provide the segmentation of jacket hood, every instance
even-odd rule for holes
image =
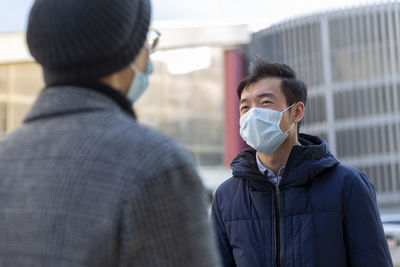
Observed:
[[[288,186],[300,186],[305,185],[313,181],[321,173],[339,163],[329,150],[325,141],[319,137],[305,134],[299,134],[299,141],[302,146],[294,146],[289,156],[281,184]],[[252,148],[247,148],[240,152],[231,164],[232,173],[235,178],[245,178],[260,177],[263,175],[259,172],[256,160],[256,151]]]

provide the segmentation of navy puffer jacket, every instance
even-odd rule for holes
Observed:
[[[255,156],[256,151],[250,148],[243,150],[232,162],[233,177],[225,182],[217,189],[212,209],[212,217],[215,223],[220,250],[225,266],[252,267],[278,266],[283,267],[343,267],[347,266],[368,267],[383,267],[392,266],[390,253],[384,235],[373,186],[366,176],[360,170],[341,165],[329,151],[325,142],[317,137],[301,134],[299,140],[302,146],[294,146],[287,162],[283,176],[278,189],[258,171]]]

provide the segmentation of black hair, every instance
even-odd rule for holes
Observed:
[[[281,90],[285,97],[287,106],[290,106],[296,103],[301,102],[306,106],[307,96],[307,89],[306,85],[302,80],[298,79],[295,71],[289,66],[285,64],[277,63],[272,63],[265,61],[260,57],[256,57],[256,58],[250,66],[249,71],[249,75],[242,79],[238,85],[237,89],[237,93],[240,101],[242,92],[246,88],[262,79],[270,77],[277,78],[281,79]],[[301,121],[298,125],[298,129],[299,131]]]

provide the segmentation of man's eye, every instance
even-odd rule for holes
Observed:
[[[248,109],[248,106],[243,106],[242,108],[241,106],[241,111]]]
[[[260,103],[262,104],[267,104],[272,103],[270,101],[266,100],[265,100]]]

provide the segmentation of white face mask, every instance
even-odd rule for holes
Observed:
[[[273,154],[282,143],[284,142],[288,135],[288,131],[293,127],[294,123],[284,132],[279,127],[283,113],[284,112],[289,109],[290,109],[295,103],[281,112],[269,109],[254,107],[250,109],[247,113],[240,118],[240,134],[243,139],[249,146],[262,153],[268,155]]]
[[[148,87],[150,74],[152,74],[153,70],[153,66],[150,60],[149,60],[147,64],[147,69],[145,73],[139,71],[137,67],[132,64],[131,63],[130,67],[135,73],[134,79],[132,81],[129,89],[127,95],[128,100],[133,104],[143,93]]]

